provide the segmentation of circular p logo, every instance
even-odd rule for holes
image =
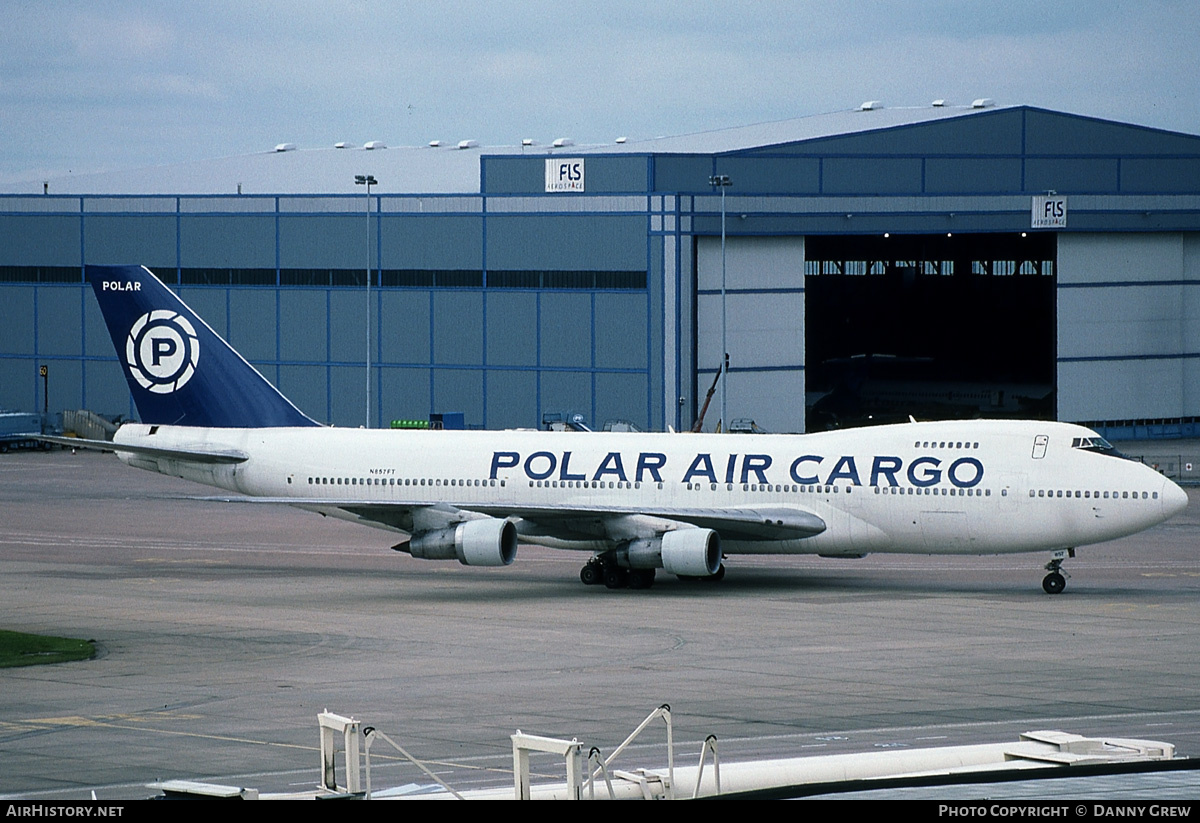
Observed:
[[[132,374],[140,385],[151,392],[164,394],[172,392],[186,384],[195,371],[199,355],[199,342],[193,325],[181,315],[169,310],[156,310],[143,315],[133,324],[127,340],[126,360]]]

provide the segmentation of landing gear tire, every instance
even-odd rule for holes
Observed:
[[[628,574],[625,569],[614,565],[606,567],[603,571],[603,581],[605,586],[609,589],[618,589],[625,588],[628,584]]]
[[[628,572],[628,585],[630,589],[647,589],[651,588],[654,582],[656,574],[656,570],[652,568],[650,569],[633,569]]]
[[[701,576],[685,575],[677,575],[677,578],[681,581],[692,583],[699,582],[715,583],[724,579],[726,569],[722,562],[714,574]]]
[[[1063,575],[1057,572],[1053,572],[1045,576],[1042,582],[1042,587],[1047,594],[1059,594],[1065,589],[1066,581]]]
[[[586,585],[596,585],[603,582],[603,571],[599,564],[595,563],[588,563],[580,570],[580,579]]]

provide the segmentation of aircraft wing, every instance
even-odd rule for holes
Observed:
[[[473,517],[518,518],[535,527],[539,534],[560,536],[565,539],[606,536],[613,532],[612,523],[637,519],[640,523],[618,529],[666,530],[680,523],[716,531],[722,539],[745,541],[785,540],[811,537],[826,531],[826,522],[816,514],[798,507],[738,508],[734,509],[676,508],[642,509],[636,512],[616,506],[489,504],[476,503],[460,508],[449,502],[432,506],[424,502],[351,501],[328,498],[253,498],[231,497],[208,498],[226,502],[251,502],[284,504],[313,511],[339,509],[362,520],[409,532],[419,529],[420,521],[433,518],[450,523]]]
[[[250,457],[243,452],[235,450],[212,449],[199,446],[193,449],[181,448],[163,448],[135,445],[118,444],[110,441],[40,435],[38,439],[67,447],[134,454],[157,458],[184,460],[191,462],[210,464],[231,464],[245,462]]]
[[[566,506],[508,507],[491,510],[472,507],[477,511],[496,516],[518,516],[553,533],[558,525],[574,532],[591,522],[633,517],[653,521],[659,519],[715,530],[723,539],[752,541],[797,539],[814,536],[826,530],[826,524],[820,517],[804,509],[792,507],[748,508],[731,509],[679,508],[640,509],[636,514],[618,507],[587,507]]]

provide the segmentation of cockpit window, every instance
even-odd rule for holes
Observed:
[[[1072,448],[1077,448],[1082,450],[1095,452],[1115,457],[1124,458],[1124,456],[1118,451],[1106,440],[1099,436],[1092,436],[1090,437],[1077,437],[1072,439]]]

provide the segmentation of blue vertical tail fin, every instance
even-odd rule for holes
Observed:
[[[85,274],[95,293],[143,424],[151,424],[225,428],[251,428],[313,426],[320,425],[299,410],[145,267],[86,265]]]

